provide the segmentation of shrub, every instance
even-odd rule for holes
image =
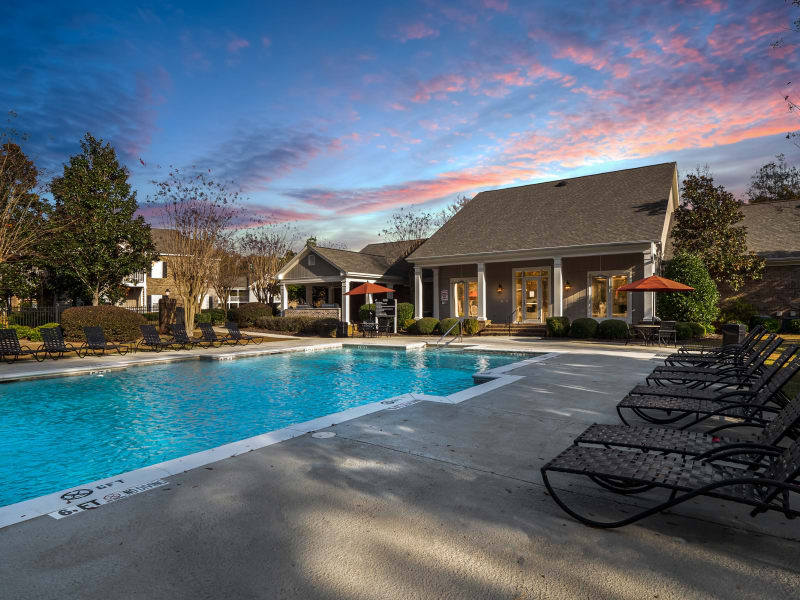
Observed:
[[[254,302],[240,305],[235,312],[235,318],[231,319],[236,321],[240,327],[246,327],[253,326],[257,318],[268,317],[272,317],[274,313],[271,305]]]
[[[405,328],[408,321],[413,320],[414,314],[414,305],[410,303],[397,303],[397,315],[398,323],[401,328]]]
[[[566,317],[562,316],[560,317],[548,317],[546,320],[547,333],[548,337],[566,337],[570,328],[570,320]]]
[[[69,308],[62,313],[61,324],[65,337],[74,340],[83,340],[84,336],[82,328],[86,326],[98,326],[102,327],[106,337],[111,340],[122,341],[129,341],[137,339],[141,336],[139,325],[146,323],[146,319],[141,315],[121,307],[110,306],[86,306]]]
[[[710,323],[716,319],[719,313],[718,303],[719,295],[716,285],[709,275],[708,270],[700,257],[696,255],[680,251],[672,260],[668,262],[664,270],[665,277],[693,287],[695,291],[689,292],[681,292],[661,293],[657,294],[657,313],[662,319],[683,322],[696,322],[705,324]]]
[[[303,333],[314,335],[321,337],[336,337],[339,322],[338,319],[330,318],[321,318],[319,319],[315,319],[305,325],[301,331]]]
[[[196,313],[194,318],[195,324],[206,323],[212,323],[212,315],[208,313]]]
[[[800,319],[791,319],[787,325],[787,330],[789,333],[800,334]]]
[[[9,328],[14,329],[17,333],[18,339],[25,339],[33,341],[41,341],[41,335],[36,329],[23,325],[9,324]],[[33,339],[37,337],[38,335],[38,339]]]
[[[142,313],[142,316],[148,321],[158,321],[159,319],[159,312],[155,311],[157,312],[152,312]]]
[[[706,332],[706,328],[703,324],[695,322],[689,322],[688,324],[691,329],[693,338],[700,338],[705,336]]]
[[[779,319],[766,316],[752,316],[749,322],[749,331],[762,324],[769,333],[777,333],[781,328],[781,320]]]
[[[59,323],[47,323],[36,328],[27,328],[31,330],[26,337],[31,341],[42,342],[42,335],[40,330],[44,328],[49,328],[60,327]],[[18,334],[19,337],[19,331]]]
[[[629,335],[627,322],[619,319],[606,319],[599,323],[597,330],[597,337],[605,339],[628,339]]]
[[[677,322],[675,326],[676,330],[676,336],[678,340],[684,340],[691,339],[693,335],[693,331],[692,328],[688,322]]]
[[[595,319],[589,318],[579,318],[572,322],[568,333],[569,337],[576,338],[590,338],[596,335],[599,325]]]
[[[458,322],[458,318],[445,318],[440,321],[436,329],[436,332],[443,335],[456,323]],[[459,330],[457,326],[452,333],[457,334]]]
[[[415,319],[411,318],[407,319],[403,322],[401,322],[401,328],[407,331],[411,325],[415,322]]]
[[[719,322],[724,324],[732,322],[749,323],[750,319],[757,314],[757,310],[754,305],[741,298],[729,300],[722,304],[720,313]]]
[[[361,323],[374,322],[375,316],[375,312],[376,308],[374,303],[372,304],[364,304],[360,306],[358,312]]]
[[[260,328],[285,333],[301,333],[326,337],[336,337],[339,320],[330,318],[290,317],[261,317],[256,320],[255,325]]]
[[[217,325],[221,325],[225,322],[227,314],[225,309],[221,308],[209,308],[207,309],[202,309],[201,314],[204,315],[209,315],[210,321],[195,321],[198,322],[210,322]]]
[[[463,326],[463,330],[464,334],[472,336],[475,335],[482,329],[481,324],[477,319],[473,318],[469,318],[464,320]]]
[[[431,335],[435,331],[439,321],[434,318],[423,318],[416,321],[408,328],[408,332],[415,335]]]

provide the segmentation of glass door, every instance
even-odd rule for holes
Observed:
[[[541,288],[541,278],[537,277],[529,278],[525,276],[524,313],[523,315],[524,321],[533,322],[541,322],[540,308]]]
[[[517,270],[515,274],[515,290],[516,308],[514,321],[518,322],[543,323],[549,315],[550,306],[549,297],[549,270]]]
[[[477,318],[478,314],[478,290],[477,281],[458,281],[453,284],[453,293],[454,317],[464,317]]]

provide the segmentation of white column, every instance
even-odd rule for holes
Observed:
[[[644,278],[654,275],[655,263],[655,253],[654,244],[651,243],[651,248],[643,252],[644,272]],[[652,292],[643,292],[644,310],[644,319],[652,319],[655,313],[654,298],[656,293]]]
[[[309,285],[305,285],[305,298],[306,302],[310,307],[313,303],[313,286]]]
[[[342,284],[342,321],[349,323],[350,303],[350,296],[346,295],[349,290],[349,280],[345,279]]]
[[[433,317],[439,320],[440,316],[440,300],[439,277],[439,268],[435,266],[432,270],[433,274]]]
[[[421,319],[423,315],[423,288],[422,275],[423,269],[420,267],[414,267],[414,312],[415,310],[414,319]]]
[[[280,286],[280,300],[281,312],[285,311],[288,307],[288,294],[287,285],[282,283]]]
[[[485,267],[485,263],[478,263],[477,265],[478,309],[478,320],[482,321],[486,320],[486,286]]]
[[[553,293],[552,316],[558,317],[563,316],[563,290],[562,267],[562,261],[561,257],[554,257],[553,261],[553,281],[552,283]]]

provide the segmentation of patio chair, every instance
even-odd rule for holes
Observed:
[[[656,334],[659,344],[667,343],[671,340],[677,348],[677,322],[673,321],[662,321],[659,326],[658,332]]]
[[[142,334],[142,339],[136,344],[136,349],[141,349],[145,348],[159,352],[165,349],[169,350],[176,349],[180,349],[182,346],[175,341],[166,341],[162,340],[155,325],[147,324],[139,326]]]
[[[594,447],[572,446],[542,467],[541,472],[544,484],[550,496],[567,514],[587,525],[600,528],[614,528],[630,524],[699,496],[704,496],[752,506],[751,517],[767,511],[779,511],[789,519],[800,516],[800,510],[791,506],[792,493],[800,493],[800,487],[795,482],[800,473],[800,442],[795,442],[783,451],[770,447],[763,448],[750,444],[742,448],[726,446],[705,453],[695,459],[673,454],[660,454]],[[595,481],[612,482],[621,489],[658,488],[671,491],[666,501],[617,521],[597,521],[570,508],[551,484],[549,476],[552,472],[585,476]],[[733,466],[729,464],[740,455],[747,455],[752,464],[745,466]]]
[[[628,331],[628,336],[626,340],[626,345],[632,341],[637,339],[641,340],[644,345],[646,345],[648,340],[647,339],[643,332],[631,323],[627,323]]]
[[[45,357],[39,357],[39,352],[26,346],[21,346],[16,329],[11,328],[9,329],[0,329],[0,358],[9,364],[14,363],[20,356],[31,356],[39,362],[43,361]]]
[[[189,336],[186,327],[183,323],[176,323],[171,326],[174,343],[185,349],[189,349],[195,346],[205,347],[208,348],[213,347],[213,342],[207,340],[202,338],[197,339]]]
[[[727,423],[703,432],[653,426],[593,424],[574,440],[575,445],[598,445],[610,448],[622,448],[691,456],[704,456],[723,447],[772,447],[778,449],[778,445],[787,439],[796,441],[800,435],[800,392],[785,407],[777,412],[772,420],[765,424],[744,422],[734,423]],[[724,431],[740,427],[754,428],[759,430],[751,439],[718,435]],[[742,462],[748,465],[750,461],[746,455],[732,458],[732,462]],[[605,487],[610,484],[610,489],[617,487],[613,482],[597,482]]]
[[[225,323],[225,326],[228,331],[228,339],[233,340],[237,343],[252,342],[259,345],[263,340],[263,336],[251,336],[241,332],[238,323],[229,321]]]
[[[216,343],[230,345],[237,345],[238,340],[228,337],[218,337],[211,323],[199,323],[198,325],[201,331],[202,337],[202,341],[209,344],[210,348]]]
[[[741,343],[718,347],[709,346],[686,345],[679,347],[677,353],[694,355],[699,354],[714,354],[736,352],[742,349],[750,347],[756,344],[761,337],[766,333],[766,328],[762,325],[758,325],[751,330]]]
[[[772,334],[768,343],[757,353],[752,354],[742,366],[723,364],[718,367],[676,367],[672,368],[664,367],[657,367],[646,379],[647,385],[674,385],[679,384],[688,387],[705,388],[714,386],[731,384],[741,387],[751,384],[762,374],[765,363],[785,340]]]
[[[766,369],[757,382],[751,385],[749,389],[705,389],[701,390],[675,386],[652,387],[638,386],[617,404],[617,412],[623,423],[628,424],[621,409],[628,409],[643,420],[657,424],[676,423],[695,414],[694,420],[680,427],[684,429],[713,417],[727,417],[759,423],[766,423],[765,414],[773,413],[787,404],[789,400],[783,392],[783,387],[800,369],[800,346],[789,346],[773,364]],[[656,416],[662,413],[666,416]]]
[[[83,352],[83,357],[88,356],[89,352],[96,356],[99,355],[104,355],[106,351],[115,351],[120,355],[124,355],[128,352],[129,347],[107,341],[101,326],[91,326],[89,327],[82,327],[87,341],[79,347],[79,352]]]
[[[665,364],[676,366],[708,366],[715,363],[725,362],[735,364],[741,364],[745,357],[752,353],[757,345],[767,334],[765,328],[759,327],[754,335],[741,344],[724,346],[710,351],[692,352],[679,352],[669,355],[665,360]]]
[[[60,326],[58,327],[48,327],[40,329],[43,341],[43,345],[39,352],[44,358],[48,357],[54,360],[63,357],[65,353],[74,352],[79,356],[79,347],[70,343],[66,343],[63,337],[63,332]]]
[[[687,372],[710,372],[732,367],[741,368],[746,368],[754,362],[758,360],[764,352],[768,351],[770,346],[773,344],[776,338],[782,342],[782,338],[778,338],[776,334],[770,334],[763,337],[746,353],[742,355],[742,360],[737,364],[724,359],[725,358],[709,357],[701,362],[693,362],[687,365],[677,365],[665,363],[664,365],[655,367],[654,372],[664,372],[668,371]]]
[[[377,337],[378,333],[378,327],[376,323],[360,323],[359,326],[359,331],[361,331],[363,337]]]

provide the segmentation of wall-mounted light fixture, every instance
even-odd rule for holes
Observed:
[[[569,281],[566,281],[565,285],[564,286],[564,290],[568,290],[567,291],[571,289],[571,285]]]
[[[167,298],[169,298],[170,293],[170,289],[168,288],[167,288],[164,293]]]
[[[496,290],[498,294],[501,294],[503,291],[503,287],[501,282],[500,284],[498,284],[497,290]]]

